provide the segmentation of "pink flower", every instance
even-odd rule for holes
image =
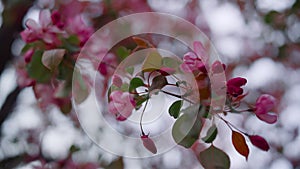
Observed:
[[[147,136],[149,135],[142,135],[141,137],[144,147],[148,150],[154,154],[158,153],[157,152],[157,149],[152,139]]]
[[[266,140],[262,137],[258,135],[251,135],[253,136],[249,136],[249,138],[252,144],[257,147],[265,151],[268,151],[269,150],[269,146]]]
[[[81,46],[83,46],[85,43],[93,33],[94,31],[94,29],[86,24],[83,19],[81,15],[77,15],[75,16],[67,19],[67,30],[72,34],[73,34],[77,35],[80,41]]]
[[[238,77],[236,78],[235,78],[228,80],[227,85],[227,93],[232,96],[236,97],[242,94],[243,94],[243,89],[240,87],[243,86],[247,83],[247,80],[244,78]]]
[[[16,70],[18,75],[17,82],[18,85],[23,88],[24,87],[33,86],[35,84],[35,80],[34,80],[31,78],[29,76],[27,72],[25,67],[25,63],[23,62],[18,62],[16,66],[17,66]]]
[[[51,17],[51,18],[53,25],[56,25],[59,29],[60,27],[60,29],[64,27],[64,24],[61,18],[61,14],[56,10],[52,12]]]
[[[195,71],[200,71],[204,73],[206,73],[207,72],[205,66],[201,60],[194,54],[196,53],[190,52],[189,52],[185,54],[183,58],[183,62],[180,66],[181,70],[185,72],[189,72],[191,73]]]
[[[39,14],[39,23],[31,19],[28,19],[26,22],[27,29],[21,32],[21,36],[23,40],[27,43],[29,43],[38,40],[42,40],[46,43],[51,44],[55,44],[59,43],[56,34],[58,33],[62,33],[62,31],[57,28],[58,27],[52,25],[51,20],[51,15],[49,10],[41,10]]]
[[[130,92],[113,91],[110,95],[110,100],[111,100],[108,106],[108,111],[111,113],[116,116],[117,120],[122,121],[126,120],[132,113],[132,112],[135,107],[135,101],[134,101],[132,96],[128,93]]]
[[[255,113],[256,115],[259,119],[268,123],[271,124],[275,123],[277,120],[277,115],[273,114],[270,114],[269,111],[270,111],[275,107],[276,103],[276,99],[272,96],[267,94],[263,94],[257,99],[255,107]]]
[[[114,76],[113,74],[112,80],[112,84],[118,87],[121,87],[122,85],[122,80],[120,76],[115,74]]]

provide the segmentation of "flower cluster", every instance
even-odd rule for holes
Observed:
[[[18,81],[19,86],[23,87],[32,86],[36,97],[42,109],[46,109],[50,105],[57,105],[65,114],[71,111],[71,89],[73,72],[75,72],[75,61],[80,50],[94,31],[93,26],[88,24],[88,22],[91,18],[86,17],[84,10],[94,4],[72,0],[67,3],[60,4],[60,2],[50,1],[46,3],[42,3],[45,1],[39,1],[40,10],[38,20],[28,19],[24,22],[26,27],[20,34],[22,39],[26,44],[22,49],[23,59],[17,63]],[[70,6],[76,6],[78,11],[70,9]],[[78,77],[78,82],[83,81],[84,77]]]
[[[242,131],[233,124],[226,120],[225,118],[228,113],[238,113],[249,112],[255,114],[260,120],[271,124],[277,122],[277,115],[273,113],[269,113],[276,107],[276,100],[273,96],[266,94],[261,95],[257,100],[255,104],[247,103],[244,98],[249,94],[245,93],[243,87],[247,84],[247,80],[242,77],[237,77],[229,79],[226,83],[220,83],[217,87],[221,89],[226,88],[225,96],[211,97],[211,86],[210,77],[218,74],[225,73],[226,66],[219,61],[215,61],[209,66],[209,59],[207,50],[201,42],[194,42],[194,51],[189,52],[184,55],[181,62],[173,58],[161,56],[157,51],[153,50],[150,52],[141,65],[141,73],[133,74],[133,70],[137,67],[130,67],[123,71],[128,73],[124,76],[113,74],[109,93],[109,99],[108,112],[112,114],[118,121],[123,121],[129,118],[133,110],[138,110],[142,107],[140,126],[141,132],[141,139],[145,148],[154,154],[158,151],[153,140],[143,130],[142,118],[149,99],[155,94],[160,93],[172,96],[177,99],[169,108],[169,114],[176,120],[173,127],[172,132],[174,140],[180,145],[190,148],[200,140],[209,144],[213,142],[217,135],[217,128],[214,124],[208,129],[207,136],[203,138],[199,138],[205,121],[215,118],[224,122],[232,130],[232,143],[237,151],[247,159],[249,154],[249,149],[244,136],[248,137],[251,143],[262,150],[268,151],[270,147],[266,140],[262,137],[258,135],[251,135]],[[210,102],[221,97],[226,97],[226,104],[224,108],[221,112],[207,112],[210,108]],[[185,73],[192,74],[197,85],[192,87],[191,81],[185,79],[179,79],[175,76]],[[194,123],[191,130],[185,133],[180,133],[181,127]],[[174,91],[168,91],[166,86],[174,86],[181,90],[183,94],[174,93]],[[146,45],[147,41],[138,37],[137,49],[141,43],[143,46],[154,46],[150,44]],[[224,153],[212,145],[210,149]],[[189,102],[189,107],[183,107],[183,102]],[[172,78],[177,79],[175,84],[170,83]],[[155,56],[155,61],[150,59],[149,56]],[[105,74],[106,70],[102,68],[102,72]],[[183,138],[179,139],[179,135],[183,135]],[[203,151],[201,155],[207,156]],[[147,61],[151,60],[151,66]],[[195,99],[195,94],[199,97]],[[240,109],[242,104],[243,110]],[[248,105],[248,108],[243,108]]]

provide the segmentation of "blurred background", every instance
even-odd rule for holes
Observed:
[[[300,124],[300,0],[294,0],[163,0],[150,0],[146,1],[130,0],[126,1],[112,0],[77,0],[81,3],[89,3],[93,4],[89,10],[93,10],[92,23],[96,29],[116,18],[137,12],[154,11],[172,14],[186,19],[201,29],[211,40],[220,54],[220,58],[227,66],[227,75],[245,77],[248,81],[246,88],[249,93],[248,101],[253,103],[260,93],[268,93],[280,99],[275,113],[280,114],[277,124],[269,125],[259,121],[254,116],[246,115],[229,115],[228,120],[251,133],[263,135],[271,145],[270,151],[263,152],[253,147],[247,161],[235,151],[230,142],[230,137],[222,137],[216,140],[216,144],[229,154],[232,163],[231,168],[236,169],[300,169],[300,138],[299,134]],[[127,168],[162,168],[166,169],[187,168],[202,168],[191,151],[181,148],[177,148],[167,153],[155,158],[140,160],[117,157],[102,150],[92,143],[82,130],[74,112],[67,115],[54,108],[45,112],[38,107],[32,88],[22,88],[17,86],[16,62],[21,56],[21,49],[25,44],[21,39],[19,34],[25,27],[25,20],[29,18],[37,20],[40,9],[51,4],[53,0],[2,0],[0,6],[1,15],[0,22],[1,26],[0,33],[0,124],[1,128],[0,139],[0,169],[18,168],[22,169],[41,168],[79,168],[89,169],[96,168]],[[71,3],[76,0],[55,0],[64,3]]]

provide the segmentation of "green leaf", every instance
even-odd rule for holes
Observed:
[[[186,148],[190,148],[199,137],[200,132],[202,128],[202,124],[201,119],[194,115],[192,115],[193,113],[191,114],[184,114],[177,119],[173,126],[172,130],[172,134],[174,141],[180,145],[185,147]]]
[[[149,92],[151,92],[156,89],[161,89],[168,84],[166,77],[161,75],[159,75],[153,78],[151,86],[149,88]]]
[[[69,64],[65,62],[69,62],[64,60],[63,60],[61,64],[58,67],[58,73],[56,77],[58,78],[56,79],[70,81],[70,82],[72,81],[73,73],[73,68],[65,65]]]
[[[176,119],[177,118],[178,118],[180,111],[180,110],[182,106],[183,102],[182,100],[177,100],[179,101],[175,101],[169,108],[169,114]]]
[[[123,60],[128,56],[129,56],[131,51],[125,47],[123,46],[122,46],[118,48],[116,52],[117,56],[122,60]]]
[[[35,52],[32,57],[31,61],[27,66],[27,70],[29,77],[30,77],[34,79],[39,83],[48,83],[50,80],[52,76],[52,72],[48,69],[42,64],[42,51],[35,51]]]
[[[77,145],[72,145],[69,150],[72,154],[73,153],[80,151],[80,147],[76,146]]]
[[[162,60],[162,56],[155,50],[151,51],[147,57],[146,57],[144,62],[143,63],[142,67],[142,71],[146,72],[150,72],[155,70],[159,70],[161,67]]]
[[[162,64],[163,66],[175,69],[179,67],[178,66],[180,65],[180,62],[177,60],[173,58],[169,57],[166,57],[162,58]]]
[[[121,87],[119,88],[124,92],[125,92],[129,90],[129,84],[127,83],[123,83]]]
[[[204,168],[209,169],[229,169],[230,167],[230,161],[229,157],[226,153],[212,145],[210,147],[205,150],[201,152],[200,151],[199,160],[200,162]]]
[[[133,91],[137,88],[141,86],[144,86],[145,85],[142,79],[136,77],[134,78],[130,81],[129,88],[129,92],[132,92]]]
[[[215,139],[217,135],[218,131],[216,125],[213,124],[208,130],[206,136],[201,139],[206,143],[212,143]]]
[[[126,67],[125,71],[126,69],[126,73],[127,72],[132,75],[133,75],[134,69],[134,67],[130,66],[132,67]]]
[[[75,102],[78,104],[82,103],[88,96],[89,95],[89,91],[87,85],[83,79],[83,78],[80,72],[78,72],[80,71],[76,69],[74,70],[73,79],[73,88],[74,86],[73,94]]]
[[[136,109],[139,109],[141,107],[142,103],[143,103],[147,100],[149,99],[149,95],[147,94],[143,94],[145,95],[135,95],[134,99],[136,103]]]
[[[53,50],[48,50],[43,53],[42,57],[42,61],[43,65],[49,69],[49,70],[53,70],[56,69],[63,59],[63,57],[66,51],[65,49],[51,49]]]

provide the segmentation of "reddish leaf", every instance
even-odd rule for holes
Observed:
[[[262,137],[258,135],[251,135],[253,136],[249,136],[249,138],[252,144],[257,147],[265,151],[268,151],[269,150],[269,146],[266,140]]]
[[[147,40],[137,37],[132,37],[132,38],[134,41],[139,47],[146,48],[151,45],[148,44],[150,44]]]
[[[246,143],[245,139],[243,135],[235,131],[232,131],[232,142],[237,152],[244,156],[246,159],[247,160],[249,153],[249,149],[247,144]]]

